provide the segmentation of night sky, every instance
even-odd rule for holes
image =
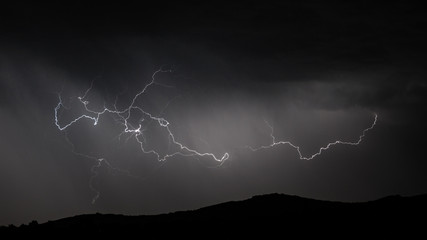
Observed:
[[[0,225],[27,223],[32,220],[45,221],[87,213],[153,214],[192,209],[227,201],[246,199],[254,195],[276,192],[326,200],[351,201],[367,201],[394,194],[413,195],[427,192],[427,162],[424,156],[426,135],[427,73],[427,20],[423,8],[403,2],[377,5],[370,2],[338,3],[278,1],[274,4],[263,1],[200,3],[155,3],[138,5],[113,3],[92,6],[84,1],[52,5],[15,3],[1,8],[0,20]],[[152,74],[159,69],[163,71],[156,75],[156,83],[137,99],[138,106],[167,120],[176,140],[192,149],[220,157],[229,152],[230,158],[221,163],[208,156],[175,156],[159,162],[155,155],[143,153],[133,134],[120,134],[124,129],[114,114],[102,114],[96,127],[90,119],[81,119],[62,132],[55,126],[55,111],[60,95],[66,108],[60,108],[58,123],[65,125],[85,112],[79,98],[92,86],[85,97],[90,109],[101,112],[104,107],[124,109],[151,80]],[[174,150],[164,128],[134,111],[128,121],[135,127],[143,120],[145,147],[164,154]],[[375,127],[367,132],[359,146],[336,145],[310,161],[300,159],[296,150],[287,144],[252,152],[246,145],[254,148],[271,144],[269,124],[273,127],[276,141],[289,141],[298,146],[303,156],[310,156],[326,145],[337,140],[353,142],[373,123],[375,113],[379,115]],[[98,191],[100,196],[91,204]]]

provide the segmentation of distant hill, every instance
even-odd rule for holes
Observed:
[[[207,237],[218,236],[230,237],[229,233],[238,236],[257,234],[276,236],[276,234],[297,234],[302,236],[314,234],[327,235],[345,232],[350,236],[376,232],[389,235],[395,233],[406,234],[419,234],[427,231],[427,195],[422,195],[411,197],[392,196],[369,202],[357,203],[347,203],[316,200],[281,194],[271,194],[267,195],[257,196],[242,201],[228,202],[191,211],[184,211],[166,214],[147,216],[130,216],[106,214],[97,214],[81,215],[62,219],[41,224],[35,222],[17,227],[0,227],[0,234],[61,234],[57,236],[64,236],[87,233],[104,235],[109,234],[136,234],[141,237],[148,236],[160,237],[177,236]]]

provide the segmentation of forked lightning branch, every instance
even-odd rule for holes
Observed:
[[[179,141],[170,128],[171,123],[163,117],[154,115],[145,109],[144,106],[139,105],[137,100],[149,91],[152,86],[156,85],[163,86],[156,81],[156,75],[167,72],[172,72],[168,70],[159,69],[152,74],[151,79],[132,99],[131,103],[126,108],[118,109],[115,103],[112,108],[105,107],[100,111],[89,108],[89,102],[86,97],[92,89],[92,85],[85,91],[83,95],[76,97],[86,113],[80,115],[64,124],[60,118],[61,112],[68,110],[65,106],[60,93],[58,95],[58,102],[54,110],[54,119],[56,127],[61,131],[65,131],[76,123],[84,119],[87,119],[93,122],[93,126],[97,126],[101,118],[105,115],[114,115],[117,122],[122,127],[121,134],[129,134],[129,138],[135,139],[143,153],[150,154],[156,157],[158,161],[164,161],[176,156],[193,157],[209,158],[217,162],[221,165],[231,156],[226,152],[219,156],[210,152],[204,152],[194,149]],[[300,150],[300,147],[288,141],[276,141],[273,128],[267,121],[266,124],[271,130],[270,136],[272,140],[270,144],[257,147],[246,146],[249,150],[256,151],[272,148],[281,145],[289,145],[297,151],[301,160],[311,160],[337,145],[347,145],[356,146],[360,144],[368,131],[374,128],[376,124],[378,116],[374,113],[374,119],[372,124],[362,132],[357,141],[351,142],[338,140],[327,144],[319,149],[316,153],[310,156],[303,156]],[[163,153],[147,148],[145,130],[142,126],[142,121],[149,121],[154,123],[166,131],[169,143],[175,146],[176,151]],[[99,196],[99,192],[92,184],[93,179],[98,175],[97,169],[101,167],[102,161],[110,168],[130,175],[129,171],[114,168],[106,159],[76,152],[73,148],[73,152],[81,156],[96,160],[96,164],[92,168],[93,175],[90,181],[90,187],[96,194],[92,201],[95,202]],[[129,122],[134,112],[138,112],[146,117],[140,119],[136,125]]]

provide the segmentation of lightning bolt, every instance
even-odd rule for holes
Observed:
[[[245,147],[248,148],[253,151],[257,151],[263,149],[268,149],[281,145],[288,145],[295,149],[298,153],[300,161],[301,160],[311,160],[322,154],[322,152],[328,150],[333,147],[337,145],[349,145],[356,146],[360,144],[368,131],[372,130],[375,126],[377,121],[378,116],[375,112],[374,115],[374,120],[370,127],[364,129],[356,142],[349,142],[338,140],[334,142],[329,143],[325,146],[320,148],[317,152],[310,156],[304,156],[301,152],[300,147],[294,144],[289,141],[276,141],[276,139],[274,135],[274,130],[273,126],[268,123],[268,121],[264,120],[266,124],[270,129],[271,130],[270,132],[271,144],[262,146],[255,148],[254,148],[250,146]]]
[[[219,163],[219,167],[231,156],[226,151],[221,157],[209,152],[200,152],[187,146],[183,143],[179,142],[170,127],[171,123],[162,116],[165,110],[173,99],[169,101],[159,115],[157,116],[145,110],[143,106],[136,105],[138,98],[144,95],[152,86],[156,85],[164,87],[171,87],[166,85],[156,82],[156,75],[160,73],[172,72],[172,70],[164,70],[161,68],[152,74],[151,79],[137,94],[133,96],[131,103],[123,109],[119,110],[117,107],[117,96],[112,109],[105,106],[100,112],[89,108],[89,103],[87,96],[93,88],[93,81],[83,95],[78,97],[78,103],[83,106],[85,113],[73,119],[66,123],[61,123],[60,118],[60,112],[68,109],[64,104],[61,93],[58,93],[58,102],[54,110],[54,122],[58,130],[65,132],[66,140],[71,146],[74,154],[94,160],[95,162],[91,169],[92,175],[89,181],[89,187],[95,194],[91,203],[95,203],[100,196],[100,191],[94,185],[96,179],[99,175],[99,169],[104,165],[111,171],[132,177],[139,178],[133,175],[127,170],[120,169],[115,167],[104,157],[99,157],[77,152],[73,143],[68,139],[67,130],[76,123],[84,119],[92,121],[94,126],[97,126],[102,116],[107,115],[111,115],[118,124],[122,126],[122,131],[118,136],[119,140],[122,135],[129,135],[126,140],[134,139],[139,145],[142,152],[148,154],[154,155],[159,162],[164,162],[168,159],[177,156],[209,158]],[[265,121],[266,125],[270,128],[271,143],[256,148],[248,146],[244,147],[254,151],[258,151],[264,149],[269,149],[281,145],[289,145],[297,151],[301,160],[311,160],[320,155],[325,151],[337,145],[351,145],[355,146],[360,144],[368,131],[372,130],[376,124],[378,116],[374,113],[374,120],[371,126],[365,129],[359,137],[358,141],[354,142],[348,142],[339,140],[329,143],[325,146],[320,148],[316,153],[310,156],[303,156],[300,150],[300,147],[288,141],[276,141],[274,134],[274,127]],[[147,149],[145,146],[147,141],[145,132],[150,124],[155,124],[165,130],[169,141],[169,146],[167,152],[162,154],[153,149]],[[144,117],[140,119],[136,127],[129,122],[133,111],[141,113]],[[176,147],[174,152],[169,152],[172,145]],[[144,121],[150,122],[145,127],[141,126]]]
[[[150,153],[156,155],[158,161],[163,161],[176,155],[189,156],[209,157],[218,162],[226,161],[229,157],[229,153],[225,153],[221,158],[212,153],[202,153],[190,148],[176,140],[176,138],[170,128],[170,123],[165,118],[152,115],[152,114],[146,111],[141,107],[135,104],[136,100],[147,91],[149,87],[156,84],[158,85],[165,86],[165,85],[155,82],[155,76],[160,72],[171,72],[171,70],[165,70],[159,69],[153,73],[151,80],[148,84],[145,85],[143,89],[134,96],[130,105],[126,108],[122,110],[117,109],[116,105],[114,105],[114,109],[110,109],[106,107],[101,111],[92,110],[88,108],[89,101],[85,100],[86,97],[93,85],[86,91],[84,95],[77,98],[84,107],[87,113],[92,115],[84,114],[72,120],[68,123],[61,126],[59,122],[58,112],[64,106],[60,93],[58,96],[59,101],[55,109],[55,124],[59,130],[63,131],[82,119],[88,119],[93,121],[93,125],[97,125],[101,116],[107,113],[114,114],[120,121],[124,128],[122,134],[127,133],[131,134],[141,146],[141,150],[145,153]],[[171,143],[179,147],[181,151],[179,151],[162,156],[154,150],[146,150],[144,147],[144,131],[140,123],[138,127],[132,126],[128,121],[131,116],[131,110],[135,110],[139,111],[146,116],[152,121],[157,122],[158,125],[166,130],[169,139]],[[146,119],[142,119],[141,122],[145,120]]]
[[[225,162],[229,157],[229,153],[224,153],[221,157],[209,152],[200,152],[185,145],[185,144],[178,141],[170,128],[170,123],[164,118],[159,116],[155,116],[146,110],[141,106],[136,105],[137,99],[146,93],[151,86],[156,85],[166,87],[170,86],[155,82],[156,75],[160,73],[170,72],[173,70],[167,70],[159,69],[152,74],[151,79],[132,99],[131,103],[126,108],[119,110],[116,105],[117,99],[112,109],[105,106],[101,111],[92,110],[88,107],[89,102],[86,98],[93,86],[93,81],[90,87],[86,90],[82,96],[77,97],[78,101],[82,104],[86,113],[81,115],[66,123],[61,124],[59,118],[59,113],[61,109],[67,109],[62,100],[61,93],[58,93],[58,103],[54,109],[54,119],[56,127],[61,131],[65,131],[73,125],[83,119],[88,119],[92,121],[94,126],[98,124],[101,117],[106,114],[110,114],[114,116],[117,122],[122,125],[123,129],[119,136],[126,134],[130,134],[127,140],[133,137],[139,145],[143,153],[156,155],[157,160],[162,162],[175,156],[198,157],[208,157],[221,164]],[[171,153],[161,154],[153,149],[147,149],[144,147],[146,140],[144,133],[145,129],[142,128],[142,122],[147,120],[155,123],[160,127],[166,130],[169,142],[169,146],[172,145],[177,146],[179,150]],[[127,175],[132,176],[129,171],[119,169],[114,167],[104,158],[100,158],[75,151],[75,147],[67,137],[67,141],[71,144],[73,151],[76,155],[82,156],[96,161],[96,163],[91,169],[93,174],[90,180],[90,188],[95,192],[95,196],[92,201],[94,204],[99,197],[100,193],[93,185],[95,178],[99,175],[98,170],[104,163],[110,170],[114,170]],[[146,118],[141,119],[137,127],[129,123],[132,111],[138,111],[143,114]],[[165,108],[171,103],[168,102]],[[165,111],[163,110],[160,115]]]

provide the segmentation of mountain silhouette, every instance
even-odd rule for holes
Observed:
[[[160,238],[171,236],[175,237],[180,236],[203,238],[217,236],[244,236],[256,234],[264,237],[270,234],[296,234],[303,236],[346,233],[343,237],[376,233],[383,235],[406,234],[421,234],[427,225],[427,194],[411,197],[391,196],[369,202],[353,203],[348,203],[317,200],[281,194],[270,194],[253,197],[247,200],[227,202],[195,210],[156,215],[130,216],[107,214],[95,214],[81,215],[48,222],[40,224],[34,221],[27,225],[0,227],[0,234],[57,234],[62,237],[78,234],[96,234],[105,235],[114,234]]]

